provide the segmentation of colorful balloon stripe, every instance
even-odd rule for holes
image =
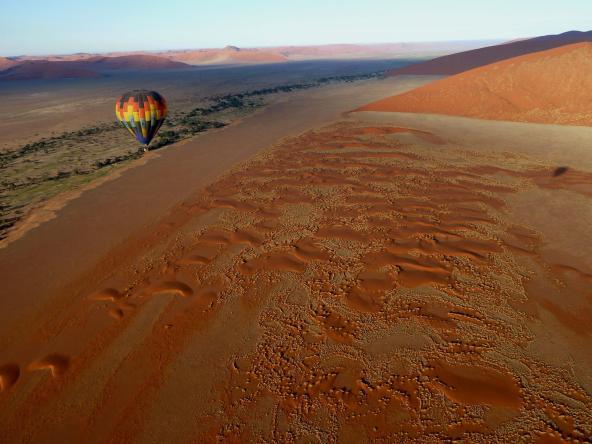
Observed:
[[[148,145],[159,129],[163,122],[167,114],[167,107],[166,100],[158,93],[154,91],[142,90],[135,90],[124,94],[117,102],[115,109],[116,115],[119,121],[142,144]]]

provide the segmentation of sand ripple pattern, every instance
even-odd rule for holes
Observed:
[[[542,166],[534,159],[525,159],[509,168],[492,153],[461,152],[434,134],[399,127],[362,125],[346,121],[289,139],[218,180],[193,199],[182,204],[151,229],[117,251],[126,259],[74,307],[69,307],[27,339],[29,349],[54,347],[68,354],[50,353],[40,360],[14,352],[20,361],[0,366],[0,436],[4,442],[54,439],[73,442],[447,442],[583,442],[592,435],[590,381],[553,360],[554,346],[536,339],[541,329],[562,335],[561,347],[574,354],[590,341],[592,320],[589,309],[592,271],[562,263],[549,263],[541,253],[541,233],[507,220],[507,199],[524,189],[560,190],[588,199],[587,173]]]

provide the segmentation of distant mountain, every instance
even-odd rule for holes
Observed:
[[[511,58],[531,53],[550,49],[571,44],[583,42],[592,42],[592,31],[587,32],[572,31],[557,35],[550,35],[523,40],[514,41],[503,44],[481,48],[440,57],[432,60],[404,67],[390,72],[389,75],[451,75]]]
[[[390,97],[362,107],[359,111],[401,112],[452,115],[486,119],[570,125],[592,126],[592,43],[578,43],[513,58],[461,73],[432,83],[400,95]]]
[[[56,79],[90,77],[98,77],[99,73],[91,69],[79,66],[72,62],[56,62],[40,60],[27,60],[19,63],[11,67],[0,72],[0,80],[20,80],[43,79]]]

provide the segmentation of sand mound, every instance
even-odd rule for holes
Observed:
[[[584,442],[591,434],[590,290],[592,270],[587,261],[574,260],[567,242],[555,250],[541,216],[521,217],[513,211],[525,199],[535,207],[555,201],[585,200],[556,216],[575,240],[586,242],[590,218],[578,210],[589,204],[591,170],[559,166],[539,156],[451,143],[438,131],[349,119],[287,139],[212,182],[105,255],[105,260],[80,278],[82,287],[65,298],[61,292],[21,318],[16,326],[0,323],[0,431],[17,442],[101,442],[453,442]],[[5,268],[0,277],[4,285],[24,285]]]
[[[0,72],[0,80],[56,79],[90,77],[99,77],[101,71],[116,70],[147,70],[187,68],[189,65],[162,57],[149,55],[132,55],[113,57],[93,57],[82,60],[68,61],[28,60],[18,62],[13,66]],[[0,69],[3,63],[0,59]]]
[[[592,125],[592,78],[589,74],[592,69],[592,43],[581,43],[519,57],[472,70],[455,76],[432,83],[404,94],[387,98],[365,106],[359,110],[368,111],[425,113],[453,115],[487,119],[571,125]]]
[[[492,44],[497,42],[483,41],[444,41],[440,42],[410,42],[363,44],[335,44],[304,46],[284,46],[273,48],[286,56],[291,60],[348,59],[371,58],[391,58],[411,55],[415,56],[420,55],[425,56],[429,55],[436,56],[470,50]]]
[[[113,57],[94,57],[77,63],[83,66],[88,65],[98,70],[105,69],[127,69],[131,70],[148,69],[169,69],[188,68],[187,64],[171,60],[163,57],[143,54],[130,55]]]
[[[91,69],[69,62],[30,61],[24,61],[0,73],[0,80],[13,80],[48,79],[78,78],[87,77],[97,77],[100,75]]]
[[[504,44],[487,47],[440,57],[426,62],[416,64],[392,71],[389,75],[451,75],[504,60],[535,52],[548,50],[558,47],[576,43],[592,41],[592,31],[586,32],[571,31],[564,34],[543,36],[525,40],[514,41]]]
[[[17,62],[14,61],[10,59],[4,57],[0,57],[0,71],[6,70],[7,69],[15,65]]]
[[[195,65],[206,64],[223,64],[246,63],[271,63],[284,62],[289,59],[277,51],[270,50],[248,49],[243,49],[233,46],[228,46],[222,49],[214,49],[192,50],[181,52],[172,52],[168,54],[169,59]]]
[[[380,58],[384,59],[410,55],[435,56],[473,49],[494,43],[490,41],[445,41],[441,42],[392,43],[372,44],[339,44],[304,46],[287,46],[242,48],[231,45],[221,48],[170,50],[159,52],[134,51],[130,52],[87,53],[40,55],[35,56],[23,55],[8,59],[0,57],[0,71],[25,61],[78,62],[87,62],[101,69],[160,69],[183,68],[185,64],[196,65],[235,64],[278,63],[289,61]]]

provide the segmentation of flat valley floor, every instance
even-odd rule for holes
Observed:
[[[53,293],[35,294],[35,270],[30,279],[3,261],[2,285],[13,290],[2,295],[0,374],[0,442],[139,442],[143,443],[226,442],[437,442],[459,440],[474,442],[585,442],[592,437],[592,255],[592,157],[589,153],[592,129],[497,122],[405,114],[351,113],[320,127],[285,139],[237,165],[114,246],[91,269],[60,279]],[[60,259],[59,247],[48,252]],[[8,306],[20,316],[10,317]]]

